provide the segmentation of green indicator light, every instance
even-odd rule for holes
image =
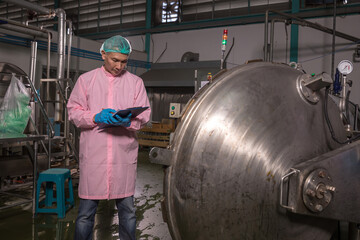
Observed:
[[[223,40],[222,43],[224,45],[228,44],[227,43],[227,40]]]
[[[315,76],[315,73],[312,73],[311,75],[312,77]]]
[[[175,108],[175,106],[172,106],[171,109],[174,110]]]

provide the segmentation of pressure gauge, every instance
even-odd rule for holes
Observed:
[[[345,60],[341,61],[338,65],[338,67],[337,67],[341,74],[346,75],[350,74],[353,70],[353,65],[351,61],[348,60]]]

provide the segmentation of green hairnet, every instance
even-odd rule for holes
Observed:
[[[125,38],[119,35],[117,35],[105,40],[100,49],[100,53],[103,49],[106,52],[116,52],[128,55],[131,53],[132,49],[129,41]]]

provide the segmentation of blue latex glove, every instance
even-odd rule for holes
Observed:
[[[115,118],[116,120],[117,121],[112,123],[112,124],[118,126],[129,127],[131,124],[131,113],[130,113],[125,117],[123,117],[116,115],[112,118]]]
[[[96,123],[113,124],[113,122],[116,122],[116,120],[113,116],[113,115],[116,111],[113,109],[107,108],[109,109],[103,109],[102,111],[95,115],[95,121]]]

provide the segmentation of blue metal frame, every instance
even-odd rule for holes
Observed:
[[[0,37],[0,42],[30,48],[32,39],[15,36],[7,34],[2,34]],[[73,56],[94,60],[103,61],[99,52],[95,52],[82,49],[73,47],[71,49],[71,55]],[[147,62],[139,60],[129,59],[128,63],[128,67],[143,68],[149,69],[151,65],[149,62]],[[38,49],[43,50],[47,50],[47,42],[39,40],[37,40],[38,44]],[[57,52],[57,43],[52,43],[51,46],[51,52]]]
[[[146,3],[146,29],[151,29],[151,23],[152,5],[152,0],[147,0]],[[151,61],[150,60],[150,47],[151,35],[150,33],[146,33],[145,40],[145,50],[147,54],[147,62]]]

